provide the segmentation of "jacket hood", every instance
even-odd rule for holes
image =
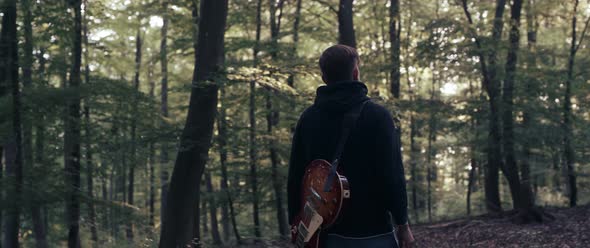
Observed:
[[[369,99],[367,95],[368,90],[365,84],[359,81],[342,81],[340,82],[335,82],[328,85],[320,86],[317,90],[314,105],[323,110],[334,112],[345,112],[358,104]]]

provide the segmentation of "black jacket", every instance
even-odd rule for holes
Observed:
[[[349,203],[337,222],[328,232],[354,237],[370,236],[391,231],[390,212],[396,224],[405,224],[407,220],[407,201],[404,172],[401,155],[399,133],[388,110],[381,106],[369,101],[365,106],[349,136],[342,153],[339,167],[350,183],[351,196]],[[343,115],[354,106],[368,99],[366,85],[357,81],[345,81],[319,87],[314,104],[303,112],[299,120],[293,139],[289,169],[288,184],[288,196],[289,220],[290,224],[301,208],[301,183],[306,165],[314,159],[324,159],[329,161],[333,158],[337,144],[341,134]]]

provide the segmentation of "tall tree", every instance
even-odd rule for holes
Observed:
[[[534,0],[527,0],[525,6],[527,30],[527,42],[528,54],[526,62],[528,70],[532,71],[536,70],[537,63],[536,60],[536,47],[538,23],[534,4]],[[531,133],[531,122],[533,118],[531,110],[525,109],[523,112],[523,119],[522,126],[525,133],[525,139],[522,145],[523,154],[523,158],[521,162],[521,179],[522,189],[526,190],[531,187],[530,165],[529,161],[531,158],[531,139],[533,135]],[[538,84],[537,80],[531,77],[524,82],[525,88],[525,92],[533,92],[533,85]],[[532,106],[536,93],[532,96],[524,96],[524,103],[528,106]],[[530,190],[534,193],[530,197],[530,199],[523,199],[523,203],[534,206],[535,202],[534,190]]]
[[[470,132],[472,135],[470,147],[470,169],[468,175],[468,180],[466,200],[467,215],[470,216],[471,214],[471,195],[475,188],[476,178],[479,164],[476,156],[477,146],[477,140],[479,136],[479,131],[477,128],[479,121],[476,111],[470,111]],[[478,96],[474,92],[474,88],[473,83],[469,80],[469,98],[473,99]]]
[[[274,105],[272,96],[274,92],[272,89],[268,89],[266,97],[266,109],[267,113],[266,117],[267,121],[267,132],[270,138],[269,145],[269,151],[271,164],[273,189],[275,194],[275,202],[278,226],[279,234],[284,237],[288,236],[287,218],[284,204],[282,180],[279,174],[278,167],[280,162],[278,155],[277,143],[274,138],[274,128],[278,125],[279,119],[279,112]],[[285,0],[276,1],[274,0],[269,0],[270,9],[271,43],[271,49],[270,54],[272,60],[277,61],[278,59],[278,42],[282,18],[283,8]]]
[[[23,91],[32,91],[32,75],[33,53],[33,41],[32,26],[33,18],[31,12],[32,7],[29,0],[21,0],[21,6],[23,10],[23,23],[24,35],[22,63],[21,62],[22,74],[22,82],[24,87]],[[32,112],[26,105],[22,112],[23,138],[23,156],[24,168],[31,169],[33,164],[32,133]]]
[[[420,146],[419,142],[416,141],[420,134],[420,130],[415,109],[411,109],[409,115],[410,139],[410,179],[409,183],[411,187],[411,202],[414,218],[414,222],[419,222],[419,210],[420,206],[418,192],[421,179],[420,173],[417,167],[419,158]],[[413,103],[417,101],[418,95],[415,88],[415,83],[409,73],[406,73],[406,81],[408,89],[408,94],[410,106],[414,106]],[[410,40],[412,36],[412,29],[413,11],[414,11],[412,3],[410,2],[407,9],[408,12],[406,34],[406,39]],[[410,59],[404,61],[404,67],[408,72],[412,62]],[[410,53],[410,42],[405,42],[404,51],[407,55]]]
[[[511,190],[516,203],[514,207],[518,209],[523,217],[532,214],[534,202],[533,195],[528,177],[529,177],[528,166],[521,165],[521,169],[523,180],[520,180],[518,166],[515,155],[514,140],[514,122],[513,111],[514,85],[516,80],[517,62],[518,57],[520,33],[519,29],[522,5],[522,0],[513,0],[511,8],[511,15],[509,41],[509,47],[505,70],[506,70],[503,91],[503,129],[504,133],[503,140],[505,168],[504,173],[508,179],[514,181],[510,187],[515,189]]]
[[[401,65],[400,60],[401,29],[400,12],[400,0],[390,0],[389,15],[390,20],[389,31],[389,36],[391,44],[391,63],[390,78],[391,82],[390,89],[391,94],[396,98],[400,98],[400,80],[401,76],[400,69]]]
[[[480,65],[480,70],[482,74],[482,85],[488,95],[488,99],[490,110],[488,117],[489,127],[489,133],[487,149],[487,165],[485,169],[485,180],[484,187],[487,212],[496,213],[501,212],[501,207],[499,193],[499,170],[502,165],[500,118],[500,81],[497,72],[497,53],[503,28],[503,17],[506,0],[496,0],[496,5],[490,42],[490,48],[484,50],[481,40],[472,26],[470,29],[470,34],[475,42]],[[468,6],[467,0],[462,0],[462,7],[470,26],[474,25]],[[486,53],[483,52],[488,51],[486,60]]]
[[[579,4],[579,0],[575,0],[573,9],[571,26],[572,28],[571,42],[568,61],[567,74],[565,86],[563,110],[563,120],[562,124],[564,133],[563,141],[564,147],[564,155],[565,163],[564,163],[566,174],[567,191],[569,196],[569,205],[572,207],[577,205],[577,191],[576,176],[574,168],[575,158],[575,153],[572,142],[573,137],[572,110],[571,92],[572,86],[575,82],[574,72],[576,55],[585,37],[590,20],[590,16],[586,21],[580,37],[577,36],[577,9]]]
[[[24,34],[23,53],[24,51],[23,61],[21,65],[23,73],[23,82],[24,90],[28,92],[32,91],[32,75],[33,53],[33,36],[32,27],[33,17],[31,11],[32,7],[29,0],[22,0],[21,5],[23,12],[24,19],[23,20]],[[33,113],[32,109],[25,107],[23,110],[23,141],[24,167],[29,171],[34,171],[33,164],[34,164],[33,155],[33,124]],[[41,248],[47,247],[46,235],[41,218],[39,203],[31,203],[31,214],[36,247]],[[31,179],[29,182],[31,188],[35,188],[35,180]]]
[[[149,207],[149,225],[154,227],[155,223],[155,182],[155,164],[156,166],[155,157],[155,151],[154,142],[150,140],[148,147],[149,152],[148,159],[149,186],[148,209]],[[155,95],[155,83],[153,79],[154,69],[153,59],[150,59],[148,69],[149,96],[154,99]]]
[[[169,116],[168,109],[168,62],[167,47],[168,25],[169,21],[168,0],[162,0],[162,15],[163,23],[161,29],[160,55],[161,73],[161,113],[165,120]],[[169,185],[168,184],[168,179],[169,175],[167,170],[168,162],[168,146],[167,142],[161,142],[160,161],[160,177],[161,181],[160,200],[161,201],[160,208],[160,225],[163,225],[164,218],[167,205],[167,197]],[[167,127],[163,121],[161,127]]]
[[[138,110],[139,99],[138,99],[140,92],[140,76],[142,56],[142,48],[141,25],[141,18],[138,18],[139,25],[137,31],[135,42],[136,40],[135,63],[134,92],[132,109],[132,114],[133,115],[131,122],[131,143],[130,164],[129,170],[128,203],[129,205],[133,205],[134,203],[135,167],[137,166],[137,139],[136,134],[137,130]],[[130,218],[127,229],[127,237],[131,242],[133,239],[133,218]]]
[[[74,14],[74,27],[72,35],[73,46],[72,57],[73,64],[71,68],[68,88],[72,91],[72,95],[67,102],[67,116],[65,126],[64,144],[65,158],[66,187],[67,188],[66,212],[68,227],[68,248],[78,248],[80,245],[79,228],[80,208],[80,198],[79,194],[80,190],[80,99],[79,92],[81,77],[82,33],[81,0],[73,0],[69,2]]]
[[[172,175],[160,240],[160,247],[176,247],[189,245],[193,236],[193,221],[198,221],[199,217],[193,219],[194,215],[199,216],[200,209],[193,210],[194,202],[199,202],[201,179],[208,156],[213,130],[213,125],[216,111],[218,86],[216,80],[223,69],[224,37],[228,6],[228,0],[202,0],[201,4],[200,13],[201,20],[198,32],[198,48],[195,52],[195,63],[191,93],[187,118],[181,137],[179,150]],[[196,240],[194,246],[200,246],[200,240]],[[200,234],[197,226],[196,235]]]
[[[432,220],[432,182],[436,177],[436,166],[432,163],[436,155],[436,150],[433,143],[436,142],[438,123],[438,119],[436,107],[440,104],[438,90],[441,87],[437,87],[439,79],[438,78],[439,73],[434,71],[437,67],[437,60],[435,59],[432,63],[432,78],[429,103],[429,111],[427,145],[427,161],[426,165],[427,171],[426,175],[427,183],[427,199],[428,219],[430,223]],[[435,3],[435,18],[440,19],[439,13],[440,5],[437,0]],[[438,53],[436,50],[434,56],[436,59]],[[438,28],[435,32],[439,32]]]
[[[428,122],[427,152],[427,159],[426,163],[427,171],[426,175],[427,183],[427,197],[428,219],[430,223],[432,220],[432,182],[435,177],[436,169],[435,165],[433,163],[436,153],[434,146],[434,142],[436,142],[437,128],[437,112],[435,109],[438,99],[438,95],[436,92],[437,81],[437,77],[433,70],[432,77],[432,86],[430,92],[429,106],[430,110]],[[433,68],[436,68],[436,60],[433,63]]]
[[[227,168],[226,164],[227,160],[226,141],[226,127],[227,123],[224,119],[226,115],[225,105],[224,100],[224,90],[225,86],[220,86],[219,105],[219,116],[217,119],[218,137],[217,135],[218,140],[220,163],[221,174],[220,183],[220,189],[223,194],[223,199],[226,199],[228,194],[229,194],[228,187]],[[230,219],[228,207],[228,200],[223,200],[221,208],[221,221],[223,236],[224,241],[228,241],[230,237]]]
[[[249,154],[250,158],[249,162],[250,170],[249,181],[252,193],[252,207],[253,215],[252,215],[254,227],[254,233],[257,238],[261,237],[260,227],[259,212],[258,184],[257,181],[257,170],[256,166],[257,160],[256,131],[256,80],[251,80],[249,85],[250,87],[249,112]],[[256,39],[253,51],[253,58],[254,66],[258,66],[258,55],[260,48],[261,24],[261,14],[262,0],[258,0],[256,7],[256,30],[255,39]]]
[[[0,144],[0,180],[3,180],[4,174],[4,165],[3,161],[4,157],[4,144]],[[0,209],[0,248],[2,248],[3,221],[2,217],[3,215],[3,209]],[[3,87],[3,82],[0,81],[0,96],[3,96],[5,93]],[[4,190],[0,190],[0,201],[4,202]]]
[[[505,0],[496,0],[496,7],[493,21],[492,34],[490,45],[491,47],[488,56],[489,69],[486,73],[488,74],[489,82],[486,86],[489,99],[490,110],[489,117],[489,134],[487,151],[488,157],[488,165],[485,178],[485,194],[488,211],[492,212],[501,210],[499,195],[499,170],[502,166],[501,139],[500,106],[500,99],[501,95],[500,88],[501,83],[498,74],[497,57],[497,53],[501,39],[504,24],[503,20],[503,16],[505,8]]]
[[[227,166],[228,156],[227,151],[228,149],[227,144],[228,134],[227,130],[228,126],[225,102],[225,85],[220,88],[219,102],[220,100],[219,115],[217,119],[219,152],[221,172],[220,187],[223,192],[226,199],[222,208],[222,225],[224,236],[224,240],[228,240],[230,234],[229,225],[230,219],[232,223],[234,235],[238,244],[242,243],[240,235],[237,228],[233,205],[232,196],[228,187],[228,175]]]
[[[21,96],[18,75],[18,61],[17,14],[16,1],[5,1],[3,6],[2,28],[0,34],[0,57],[3,63],[0,66],[0,86],[2,90],[7,89],[11,89],[12,103],[12,135],[11,140],[8,144],[4,146],[6,160],[6,178],[11,182],[6,190],[6,198],[8,203],[8,209],[4,212],[3,223],[2,223],[4,235],[2,242],[2,248],[15,248],[19,247],[19,235],[20,217],[19,204],[21,199],[23,176],[22,132],[21,127]]]
[[[94,176],[92,144],[92,138],[90,124],[90,105],[87,98],[84,103],[84,120],[85,146],[86,167],[87,173],[86,172],[87,193],[89,198],[88,202],[89,222],[91,234],[91,238],[93,247],[98,247],[98,234],[96,218],[96,212],[94,202],[94,194],[93,190],[94,186]],[[88,1],[84,0],[83,32],[84,52],[84,61],[85,65],[84,74],[84,81],[87,86],[90,86],[90,70],[88,32]]]
[[[293,30],[293,46],[290,51],[289,57],[293,59],[297,56],[297,50],[299,43],[299,35],[301,16],[301,12],[302,0],[296,0],[296,7],[294,15]],[[295,77],[294,73],[291,73],[287,81],[289,86],[294,87]]]
[[[353,19],[353,0],[340,0],[338,12],[338,22],[339,38],[338,40],[339,44],[350,46],[356,48],[356,42],[354,26]]]

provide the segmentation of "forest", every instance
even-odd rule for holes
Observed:
[[[401,128],[402,151],[407,184],[408,214],[418,247],[590,247],[590,128],[590,1],[576,0],[95,0],[0,0],[0,248],[37,247],[238,247],[289,247],[286,185],[292,136],[300,114],[313,103],[317,88],[323,84],[317,60],[324,49],[337,43],[355,47],[360,55],[361,80],[368,86],[370,99],[388,108]]]

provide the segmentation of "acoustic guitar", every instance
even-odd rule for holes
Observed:
[[[295,224],[291,226],[292,240],[298,248],[316,248],[321,247],[321,232],[328,228],[336,222],[345,205],[345,203],[350,197],[350,191],[348,181],[344,176],[335,171],[339,160],[335,160],[334,166],[325,160],[318,159],[312,161],[306,168],[302,184],[302,209],[295,219]]]

